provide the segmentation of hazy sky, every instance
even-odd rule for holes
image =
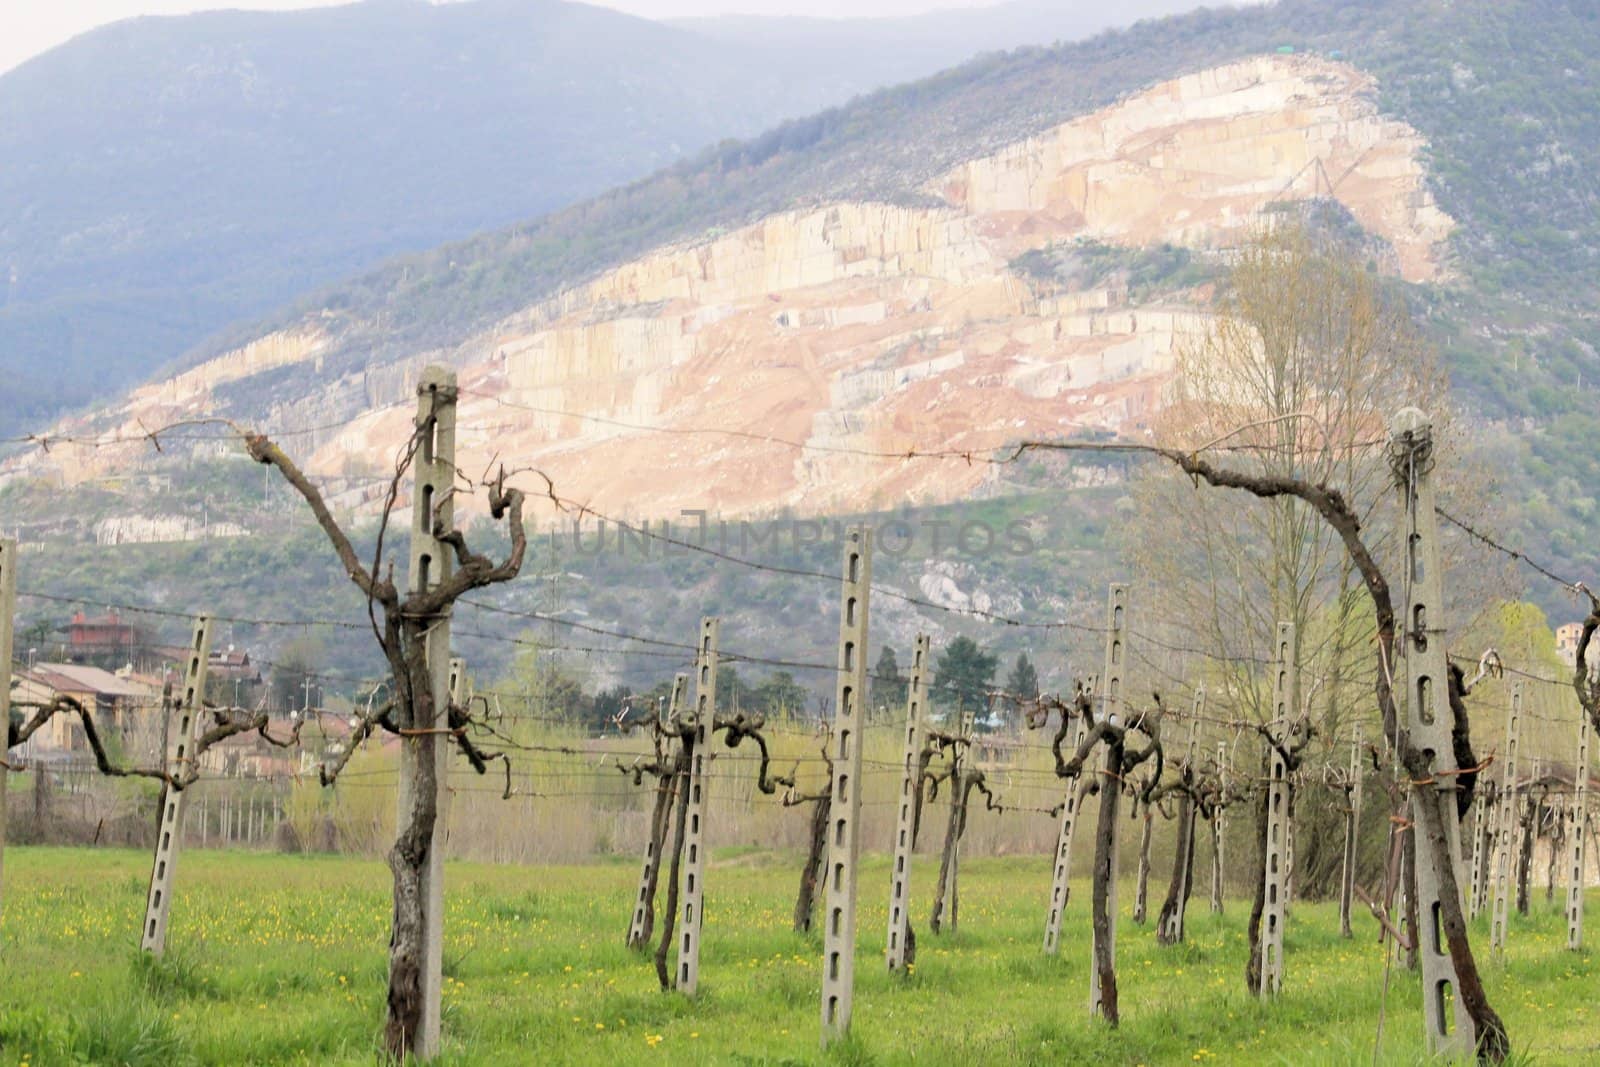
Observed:
[[[97,25],[139,15],[177,14],[213,8],[286,9],[322,6],[349,0],[215,0],[209,3],[192,0],[0,0],[0,73]],[[766,14],[803,14],[837,16],[876,16],[910,14],[939,8],[984,6],[997,0],[586,0],[651,18],[731,12]]]

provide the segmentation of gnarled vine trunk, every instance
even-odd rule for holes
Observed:
[[[1133,919],[1136,924],[1143,925],[1147,917],[1148,881],[1150,866],[1150,848],[1153,829],[1153,812],[1147,804],[1143,813],[1137,873],[1135,905]]]
[[[1175,943],[1183,938],[1182,921],[1174,922],[1182,916],[1192,895],[1195,817],[1193,800],[1185,793],[1180,799],[1177,816],[1177,840],[1174,864],[1165,899],[1158,915],[1157,942],[1164,945]]]
[[[1125,744],[1121,731],[1106,735],[1105,781],[1100,791],[1100,803],[1096,826],[1095,852],[1092,871],[1092,895],[1093,963],[1099,982],[1101,1016],[1114,1028],[1120,1023],[1118,992],[1113,939],[1115,918],[1111,901],[1116,877],[1116,835],[1120,796],[1119,782],[1123,771]]]
[[[1261,988],[1262,958],[1261,949],[1261,925],[1265,902],[1265,877],[1267,857],[1268,811],[1269,796],[1267,790],[1261,788],[1255,807],[1256,862],[1253,868],[1254,882],[1251,910],[1247,926],[1249,950],[1245,974],[1247,989],[1252,996],[1258,995]],[[1270,753],[1264,749],[1261,776],[1265,781],[1270,769]]]
[[[1530,797],[1527,802],[1521,822],[1521,831],[1516,876],[1516,911],[1525,917],[1530,911],[1530,889],[1532,860],[1537,834],[1538,802]]]
[[[688,781],[696,739],[693,731],[686,731],[683,735],[677,765],[678,782],[675,788],[677,802],[670,848],[671,859],[662,933],[654,955],[654,962],[659,984],[664,992],[672,986],[668,957],[673,943],[678,904],[683,846],[686,833],[689,794]]]
[[[930,920],[930,929],[936,934],[942,933],[946,925],[953,932],[958,924],[959,895],[957,870],[959,843],[965,829],[968,789],[962,773],[958,770],[952,780],[951,805],[939,871],[938,882]]]
[[[654,931],[655,905],[662,857],[671,823],[676,775],[669,773],[660,776],[653,805],[650,830],[652,844],[649,861],[643,875],[643,910],[642,921],[636,932],[632,927],[631,920],[627,948],[638,950],[650,943]]]
[[[1548,836],[1550,847],[1548,853],[1546,891],[1546,904],[1553,903],[1558,867],[1564,851],[1565,835],[1563,831],[1563,815],[1554,804],[1547,806],[1548,820],[1540,820],[1541,823],[1548,822],[1550,829]]]
[[[826,859],[827,849],[826,833],[831,813],[831,792],[813,801],[808,853],[801,872],[793,918],[793,927],[796,932],[804,933],[811,931],[815,909],[816,889]]]
[[[1419,947],[1422,943],[1418,905],[1418,893],[1415,864],[1415,848],[1404,848],[1401,855],[1402,879],[1404,898],[1404,922],[1409,943],[1404,952],[1404,963],[1407,970],[1414,971],[1419,970]],[[1410,832],[1415,835],[1419,832],[1414,825]]]

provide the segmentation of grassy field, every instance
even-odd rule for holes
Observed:
[[[1049,873],[1045,858],[976,860],[964,866],[960,931],[938,938],[924,930],[932,864],[918,870],[919,961],[909,980],[892,980],[881,965],[888,863],[877,856],[866,862],[854,1037],[825,1056],[818,1052],[819,944],[790,931],[794,858],[749,852],[718,855],[708,876],[701,996],[695,1001],[658,992],[652,967],[622,947],[635,875],[632,864],[537,869],[459,865],[448,870],[444,1064],[756,1064],[1371,1063],[1384,990],[1384,963],[1371,919],[1360,916],[1357,940],[1341,940],[1332,905],[1296,904],[1287,929],[1285,993],[1275,1003],[1261,1004],[1242,990],[1246,902],[1232,901],[1220,918],[1196,900],[1185,945],[1165,950],[1123,910],[1118,937],[1124,1025],[1114,1032],[1087,1017],[1088,886],[1075,886],[1057,959],[1039,953]],[[134,951],[149,858],[131,851],[13,848],[7,849],[0,954],[0,1063],[231,1064],[262,1063],[374,1063],[383,1002],[388,915],[386,867],[366,860],[191,851],[183,857],[166,961],[152,966]],[[1514,920],[1506,967],[1485,966],[1492,995],[1524,1063],[1572,1064],[1600,1062],[1600,973],[1590,952],[1566,952],[1564,921],[1539,890],[1532,916]],[[1396,967],[1389,985],[1381,1064],[1424,1063],[1415,978]]]

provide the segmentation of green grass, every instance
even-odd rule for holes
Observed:
[[[543,869],[458,865],[448,871],[445,1019],[447,1064],[772,1064],[1371,1063],[1385,968],[1372,921],[1360,916],[1356,940],[1341,940],[1332,905],[1296,904],[1287,930],[1285,992],[1276,1002],[1261,1004],[1243,990],[1245,902],[1234,900],[1220,918],[1195,901],[1186,944],[1165,950],[1124,911],[1118,937],[1124,1025],[1114,1032],[1087,1017],[1087,886],[1075,886],[1057,959],[1039,954],[1049,873],[1045,858],[974,860],[964,866],[960,932],[940,938],[924,929],[934,864],[923,859],[914,873],[920,960],[908,981],[893,980],[881,966],[888,864],[879,856],[865,862],[854,1036],[825,1056],[818,1052],[819,945],[788,930],[796,873],[793,857],[746,853],[709,871],[701,994],[696,1001],[658,992],[651,964],[622,947],[634,877],[631,863]],[[183,856],[166,960],[143,961],[135,949],[148,857],[130,851],[11,848],[5,856],[4,915],[0,927],[0,1064],[374,1063],[384,995],[389,876],[381,862],[192,851]],[[1600,1059],[1600,1010],[1593,953],[1565,951],[1565,923],[1538,893],[1533,916],[1513,920],[1507,964],[1483,964],[1493,999],[1524,1062],[1579,1065]],[[1416,979],[1397,967],[1388,993],[1382,1064],[1423,1063]]]

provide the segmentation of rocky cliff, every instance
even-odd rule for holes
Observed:
[[[142,440],[146,428],[216,414],[272,430],[348,503],[369,492],[411,424],[410,380],[421,363],[442,359],[458,367],[462,389],[459,442],[464,470],[483,470],[493,458],[545,472],[560,491],[608,513],[650,517],[701,507],[733,515],[951,500],[975,490],[992,467],[901,458],[910,451],[990,451],[1023,437],[1136,430],[1160,401],[1177,344],[1204,321],[1207,291],[1187,288],[1135,300],[1115,277],[1076,287],[1023,270],[1019,256],[1084,240],[1134,247],[1166,243],[1219,254],[1280,201],[1337,199],[1409,281],[1437,278],[1441,245],[1453,225],[1426,193],[1420,135],[1376,110],[1370,78],[1345,65],[1301,55],[1251,59],[1164,83],[940,176],[919,206],[847,202],[804,207],[644,256],[530,307],[446,351],[402,353],[349,374],[324,374],[318,360],[333,318],[319,316],[132,394],[125,404],[58,427],[56,438],[125,439],[115,448],[61,443],[10,462],[7,477],[46,476],[71,483],[130,466],[172,462]]]

